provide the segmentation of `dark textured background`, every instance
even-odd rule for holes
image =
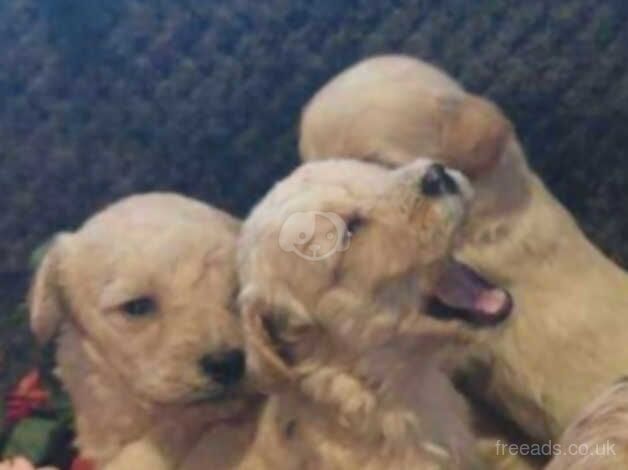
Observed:
[[[301,106],[328,78],[357,60],[374,53],[402,51],[439,63],[472,90],[494,98],[514,120],[534,165],[557,195],[576,215],[588,233],[617,261],[628,263],[628,165],[623,157],[628,141],[628,28],[628,5],[625,1],[567,0],[558,1],[516,0],[260,0],[0,0],[0,294],[6,303],[21,297],[28,274],[26,260],[33,247],[57,230],[76,226],[90,213],[118,197],[137,191],[170,189],[187,193],[242,215],[267,188],[296,164],[296,126]]]

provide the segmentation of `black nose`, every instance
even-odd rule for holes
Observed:
[[[428,167],[421,181],[421,191],[424,195],[434,197],[441,196],[447,194],[455,194],[459,192],[459,189],[455,181],[447,172],[444,166],[438,163],[434,163]]]
[[[207,355],[202,358],[200,363],[203,371],[216,382],[222,385],[232,385],[236,383],[243,377],[245,369],[245,357],[243,351],[239,349],[234,349]]]

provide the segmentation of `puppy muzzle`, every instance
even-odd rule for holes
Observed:
[[[217,383],[224,386],[232,386],[240,382],[244,376],[245,370],[245,357],[244,352],[240,349],[233,349],[221,352],[205,355],[200,362],[200,367],[206,375]]]

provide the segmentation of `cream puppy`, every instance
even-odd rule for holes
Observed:
[[[93,460],[100,469],[110,462],[112,469],[170,467],[183,460],[201,437],[210,433],[223,450],[222,460],[233,454],[239,459],[238,447],[248,445],[246,436],[253,437],[257,410],[244,393],[245,362],[240,328],[232,307],[236,294],[235,247],[239,223],[225,213],[179,195],[154,193],[129,197],[107,208],[90,219],[76,232],[62,234],[56,238],[35,277],[30,299],[32,329],[42,344],[56,339],[57,373],[70,394],[76,413],[77,443],[83,455]],[[238,426],[238,439],[232,437],[231,424]]]
[[[457,255],[472,266],[509,289],[514,297],[518,313],[498,341],[491,342],[469,375],[478,393],[492,404],[497,404],[529,433],[538,439],[557,438],[584,405],[626,373],[628,365],[628,334],[624,316],[628,309],[628,276],[600,252],[584,235],[572,217],[553,196],[530,168],[510,123],[492,103],[466,92],[450,77],[428,64],[404,56],[386,56],[367,60],[345,71],[320,90],[304,110],[301,126],[300,150],[305,161],[341,155],[395,166],[411,161],[418,155],[426,155],[459,169],[472,178],[476,194],[462,246]]]
[[[280,468],[335,469],[460,469],[483,468],[474,454],[465,405],[445,374],[453,359],[482,333],[465,325],[492,325],[500,322],[509,314],[510,302],[507,292],[479,281],[473,272],[448,257],[454,237],[465,215],[471,191],[466,179],[460,174],[423,159],[392,172],[371,164],[341,160],[305,164],[279,184],[259,203],[243,225],[238,252],[241,287],[240,298],[249,366],[263,388],[274,393],[271,399],[273,427],[283,430],[286,452],[299,458]],[[427,316],[428,311],[449,320]]]

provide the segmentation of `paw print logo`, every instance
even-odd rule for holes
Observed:
[[[286,252],[293,252],[302,258],[312,261],[322,260],[338,252],[346,251],[349,247],[350,237],[347,236],[347,228],[345,223],[339,215],[329,212],[311,211],[307,212],[297,212],[290,215],[283,224],[279,236],[279,247]]]

